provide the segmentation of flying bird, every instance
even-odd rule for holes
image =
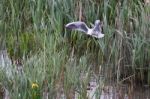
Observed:
[[[76,30],[86,33],[88,35],[92,36],[96,38],[100,38],[104,37],[104,34],[102,34],[102,28],[101,30],[102,25],[100,21],[101,20],[96,20],[95,22],[95,26],[94,24],[93,28],[89,28],[85,23],[80,21],[74,22],[69,23],[64,26],[68,29]]]

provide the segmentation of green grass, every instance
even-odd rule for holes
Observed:
[[[105,82],[114,80],[119,83],[131,75],[137,75],[131,79],[137,79],[150,85],[150,62],[149,64],[150,56],[150,33],[150,18],[150,7],[145,5],[142,0],[138,1],[136,0],[118,2],[114,0],[45,0],[0,0],[0,49],[7,49],[7,50],[12,61],[21,60],[23,65],[23,74],[17,73],[16,67],[15,63],[12,67],[13,71],[12,78],[8,78],[4,70],[0,68],[0,75],[1,73],[0,81],[9,91],[12,99],[31,99],[33,90],[31,87],[32,83],[38,83],[40,94],[47,88],[51,97],[55,99],[59,91],[63,88],[65,96],[70,99],[72,93],[78,89],[81,99],[86,99],[86,87],[90,78],[93,73],[95,74],[100,85]],[[103,31],[105,37],[99,40],[85,35],[76,31],[70,31],[65,29],[64,25],[71,21],[76,21],[81,19],[89,25],[97,19],[102,20],[104,24]],[[82,72],[88,76],[83,80],[79,79]],[[99,78],[100,74],[104,76],[105,81]],[[82,12],[82,18],[80,15],[80,9]]]

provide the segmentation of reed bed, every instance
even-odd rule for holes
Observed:
[[[0,81],[1,85],[6,87],[9,92],[12,99],[40,99],[46,95],[51,99],[61,99],[62,92],[67,99],[73,99],[75,91],[79,93],[80,99],[87,99],[86,92],[91,76],[94,76],[99,86],[96,97],[100,97],[102,87],[106,83],[114,83],[117,85],[128,83],[133,86],[137,84],[150,85],[150,19],[150,6],[142,0],[121,0],[123,1],[115,0],[0,0],[0,50],[6,50],[11,60],[12,76],[8,77],[6,73],[7,69],[0,69]],[[97,19],[103,20],[103,32],[106,36],[100,40],[83,34],[76,31],[70,31],[65,29],[65,24],[72,21],[84,21],[89,25]]]

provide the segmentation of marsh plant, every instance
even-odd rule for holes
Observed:
[[[125,83],[127,80],[135,83],[150,84],[150,27],[150,8],[149,4],[145,4],[143,0],[67,0],[0,0],[0,49],[6,50],[12,62],[13,73],[12,74],[13,78],[8,78],[5,72],[8,69],[0,69],[0,83],[9,90],[9,94],[12,99],[28,99],[35,96],[32,94],[38,95],[42,97],[44,93],[53,99],[64,97],[71,99],[77,91],[81,99],[87,98],[86,93],[86,88],[91,77],[94,73],[97,84],[102,85],[106,82],[115,82],[116,84]],[[70,31],[65,29],[65,25],[70,22],[77,21],[84,21],[89,26],[97,19],[103,21],[102,31],[105,35],[102,39],[97,39],[87,35],[82,34],[77,31]],[[37,83],[38,89],[38,93],[34,92],[32,85]],[[100,85],[96,93],[100,93],[101,87]],[[85,75],[84,79],[81,79],[81,74]],[[21,71],[15,68],[21,66]],[[103,79],[99,78],[103,75]]]

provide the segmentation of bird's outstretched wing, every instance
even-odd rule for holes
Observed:
[[[66,25],[64,26],[68,29],[72,29],[81,31],[87,33],[88,32],[88,28],[86,24],[84,22],[78,21],[77,22],[73,22],[69,23]]]
[[[102,32],[102,28],[101,30],[102,26],[102,22],[99,21],[101,20],[96,20],[95,23],[95,28],[94,26],[93,30],[96,31]]]
[[[102,34],[102,22],[101,24],[100,20],[96,20],[95,23],[95,27],[94,25],[93,31],[91,35],[95,37],[100,38],[104,37],[104,34]]]

